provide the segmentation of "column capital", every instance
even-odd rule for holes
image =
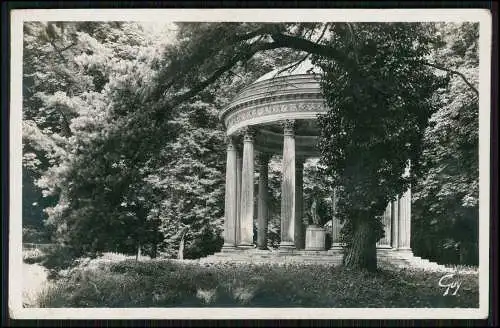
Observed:
[[[296,121],[294,120],[289,119],[281,121],[281,126],[282,126],[284,131],[284,135],[286,135],[293,136],[295,133]]]
[[[408,160],[406,165],[405,168],[403,175],[403,177],[408,178],[410,175],[411,166],[411,162],[412,161]]]
[[[230,151],[236,150],[236,146],[234,137],[232,136],[227,136],[226,134],[225,139],[225,141],[227,146],[227,150]]]
[[[247,126],[243,128],[242,127],[241,131],[243,135],[243,141],[246,142],[253,142],[256,134],[256,129],[250,126]]]

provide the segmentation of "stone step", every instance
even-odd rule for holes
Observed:
[[[290,264],[294,264],[298,263],[303,264],[328,265],[338,265],[342,263],[343,254],[341,250],[317,251],[294,250],[285,252],[251,249],[249,250],[235,250],[219,252],[199,260],[199,264],[222,263],[232,262],[239,263],[244,263],[263,264],[267,263]],[[393,265],[397,267],[411,267],[429,270],[439,270],[441,271],[450,270],[445,267],[436,263],[412,254],[411,252],[405,251],[394,251],[390,249],[381,249],[377,250],[378,263]]]

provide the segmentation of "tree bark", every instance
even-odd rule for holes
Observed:
[[[178,254],[178,258],[179,260],[183,260],[184,256],[185,237],[186,231],[185,229],[182,233],[182,236],[180,242]]]
[[[153,246],[153,248],[151,257],[154,259],[157,257],[158,249],[158,245],[156,241]]]
[[[367,219],[363,219],[358,221],[354,228],[352,235],[352,240],[345,253],[343,261],[344,267],[352,269],[364,269],[368,271],[375,271],[377,268],[377,264],[376,241],[373,235],[373,230],[369,220]]]
[[[139,242],[137,249],[136,261],[140,261],[139,260],[141,256],[141,246]]]

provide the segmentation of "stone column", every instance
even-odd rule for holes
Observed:
[[[268,167],[270,155],[265,153],[261,153],[258,157],[259,169],[258,201],[257,220],[258,224],[257,239],[257,245],[259,249],[267,249],[267,240],[268,218]]]
[[[236,234],[235,226],[237,215],[237,189],[236,166],[236,150],[234,141],[231,137],[227,137],[227,152],[226,175],[225,200],[225,210],[224,233],[224,240],[223,249],[232,249],[236,246],[236,242],[235,238]]]
[[[410,250],[411,226],[411,191],[409,188],[403,195],[400,199],[399,226],[399,233],[398,248],[403,249]]]
[[[281,206],[281,238],[280,249],[291,249],[295,248],[295,244],[294,240],[295,234],[295,206],[296,202],[295,177],[295,137],[294,135],[295,121],[291,120],[286,120],[282,123],[284,130],[283,155],[282,171],[283,175],[282,183]]]
[[[240,236],[241,238],[237,247],[253,247],[253,229],[254,207],[254,131],[251,127],[246,127],[244,131],[243,152],[242,172],[241,195]]]
[[[295,249],[305,249],[305,229],[303,221],[304,212],[303,205],[303,170],[304,166],[305,158],[296,158],[295,169],[295,177],[296,181],[295,190],[296,199],[295,210],[295,237]]]
[[[340,234],[342,226],[339,219],[338,220],[337,211],[337,199],[338,188],[335,188],[333,192],[332,199],[332,207],[333,205],[332,213],[333,211],[332,220],[332,243],[331,248],[332,250],[337,249],[341,247],[340,238]]]
[[[399,195],[397,195],[395,200],[391,202],[391,224],[392,228],[391,235],[391,244],[392,248],[397,249],[399,248],[399,223],[400,219],[399,214]]]
[[[241,238],[241,195],[242,173],[242,151],[241,146],[239,143],[236,148],[237,152],[236,155],[236,169],[237,191],[237,212],[235,228],[236,234],[236,245],[240,244]]]
[[[399,249],[407,250],[411,249],[410,245],[411,233],[411,188],[408,188],[408,190],[404,192],[400,200],[400,207],[399,218],[400,216],[399,225]],[[410,162],[408,162],[404,175],[407,177],[410,173]]]
[[[377,246],[377,247],[386,248],[390,248],[391,246],[391,233],[392,235],[391,228],[392,213],[391,206],[391,202],[389,202],[382,216],[381,222],[382,222],[385,235],[382,239],[378,241]]]

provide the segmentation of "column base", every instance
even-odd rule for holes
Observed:
[[[253,244],[241,244],[237,246],[237,249],[244,250],[249,249],[253,249],[257,247]]]
[[[279,247],[279,251],[282,252],[291,252],[295,250],[296,250],[296,248],[294,242],[281,242]]]
[[[333,243],[332,244],[332,245],[329,250],[328,248],[327,254],[330,255],[342,255],[344,250],[345,244],[337,242]]]
[[[221,249],[221,252],[232,252],[237,251],[237,249],[235,245],[227,244],[225,245],[223,245]]]
[[[411,248],[405,248],[407,247],[403,248],[401,247],[399,248],[392,248],[392,250],[400,253],[409,253],[413,254],[413,252]]]

